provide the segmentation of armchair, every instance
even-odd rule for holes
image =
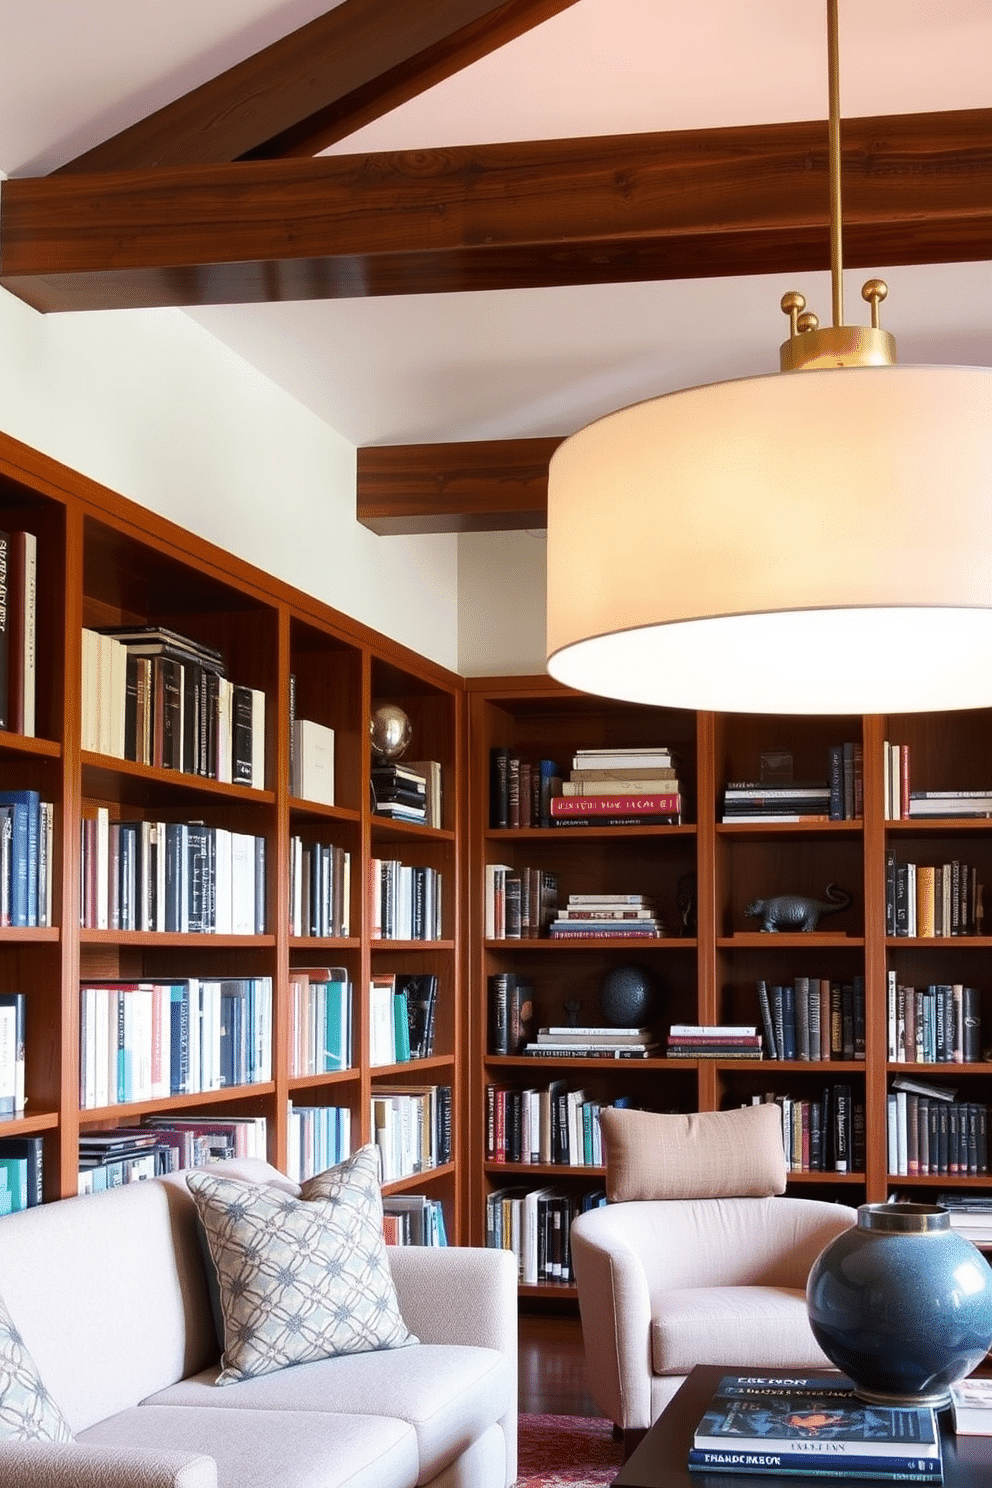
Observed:
[[[766,1104],[726,1112],[668,1116],[613,1108],[602,1112],[609,1204],[576,1217],[571,1230],[571,1251],[577,1286],[590,1392],[597,1406],[622,1431],[628,1455],[696,1363],[722,1364],[732,1368],[805,1368],[830,1366],[809,1329],[805,1301],[806,1278],[813,1262],[828,1241],[856,1222],[856,1210],[839,1204],[781,1196],[787,1184],[778,1106]]]

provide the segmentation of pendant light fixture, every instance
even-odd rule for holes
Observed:
[[[780,373],[681,390],[605,416],[566,440],[551,458],[548,498],[548,672],[581,691],[639,702],[723,711],[822,714],[883,713],[962,708],[992,704],[992,369],[977,367],[897,366],[894,339],[878,325],[885,283],[870,279],[861,293],[871,306],[869,327],[846,326],[843,317],[837,0],[827,0],[830,111],[829,128],[832,325],[821,329],[798,292],[782,298],[791,331],[780,352]]]

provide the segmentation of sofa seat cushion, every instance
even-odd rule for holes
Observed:
[[[744,1285],[679,1290],[665,1293],[654,1305],[651,1332],[652,1368],[659,1375],[686,1375],[696,1364],[709,1363],[732,1367],[795,1368],[830,1364],[814,1339],[808,1321],[804,1291],[778,1287]]]
[[[365,1416],[304,1411],[243,1411],[220,1408],[180,1409],[173,1407],[139,1406],[119,1413],[79,1434],[79,1442],[114,1447],[139,1444],[144,1448],[176,1449],[206,1453],[216,1461],[218,1488],[327,1488],[331,1482],[338,1488],[408,1488],[417,1482],[418,1460],[415,1434],[409,1424],[381,1415],[372,1426]]]
[[[208,1370],[151,1396],[140,1409],[175,1407],[232,1408],[239,1413],[289,1412],[297,1409],[401,1419],[416,1432],[420,1483],[429,1482],[460,1454],[467,1444],[483,1434],[515,1405],[515,1385],[505,1356],[493,1350],[469,1346],[417,1344],[398,1351],[347,1355],[297,1366],[216,1389],[217,1370]]]

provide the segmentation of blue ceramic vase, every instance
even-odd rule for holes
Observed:
[[[947,1210],[922,1204],[870,1204],[859,1206],[857,1224],[830,1242],[813,1264],[807,1283],[807,1311],[814,1336],[830,1360],[853,1381],[858,1396],[872,1403],[941,1406],[949,1402],[949,1386],[971,1372],[983,1360],[992,1342],[992,1269],[978,1248],[951,1228]]]

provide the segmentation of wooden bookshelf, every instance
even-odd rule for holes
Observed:
[[[349,1107],[354,1145],[372,1139],[371,1104],[376,1085],[450,1084],[454,1096],[452,1161],[396,1183],[441,1198],[450,1239],[465,1238],[460,1178],[466,1132],[462,1115],[466,1031],[462,974],[463,690],[459,677],[8,437],[0,436],[0,527],[33,531],[38,538],[37,737],[0,732],[0,786],[37,789],[56,806],[52,929],[0,929],[0,989],[28,993],[25,1117],[0,1123],[0,1135],[44,1133],[46,1198],[75,1193],[80,1129],[138,1122],[145,1115],[213,1108],[266,1117],[270,1160],[286,1167],[290,1103]],[[265,778],[262,790],[219,782],[81,750],[81,629],[122,624],[161,624],[223,651],[230,678],[265,694]],[[271,977],[273,990],[273,1069],[269,1082],[130,1105],[80,1109],[80,979],[196,976]],[[265,838],[265,933],[245,936],[80,929],[80,819],[104,806],[112,819],[196,820]],[[371,711],[384,701],[399,703],[411,716],[415,757],[442,761],[444,828],[398,827],[372,815],[369,788]],[[325,964],[346,966],[353,988],[354,1058],[351,1070],[311,1077],[289,1076],[290,968]],[[368,1064],[368,985],[376,969],[434,971],[440,978],[434,1057],[374,1071]],[[372,941],[368,909],[368,864],[388,844],[390,857],[431,864],[445,875],[443,939],[409,944]],[[294,833],[342,847],[352,856],[347,937],[293,936],[289,916],[289,842]],[[297,717],[312,718],[335,732],[335,802],[332,807],[291,797],[289,786],[291,677]]]
[[[473,921],[470,985],[478,989],[471,1035],[473,1065],[480,1073],[472,1092],[469,1185],[472,1240],[485,1243],[486,1195],[500,1188],[554,1185],[575,1196],[602,1183],[602,1169],[486,1161],[486,1085],[534,1088],[556,1078],[606,1101],[621,1093],[649,1110],[717,1110],[769,1095],[814,1100],[826,1085],[844,1082],[865,1112],[864,1159],[857,1171],[791,1171],[789,1191],[857,1205],[909,1189],[923,1200],[947,1189],[992,1189],[992,1176],[890,1174],[887,1147],[887,1097],[899,1072],[958,1088],[957,1100],[987,1103],[992,1095],[992,1063],[895,1064],[887,1058],[887,985],[889,972],[910,985],[960,981],[980,988],[984,1056],[992,1029],[992,987],[987,968],[992,902],[980,936],[904,940],[886,935],[885,860],[889,847],[922,862],[969,857],[984,884],[992,881],[992,832],[987,821],[886,821],[883,800],[883,746],[886,741],[909,744],[913,789],[979,788],[992,780],[992,712],[902,717],[821,718],[699,714],[590,698],[538,677],[469,680],[470,898]],[[865,978],[865,1055],[855,1060],[560,1060],[494,1056],[488,1046],[487,983],[496,971],[517,971],[534,989],[533,1026],[566,1022],[564,1000],[580,1002],[579,1023],[600,1024],[599,986],[608,968],[632,962],[649,967],[665,990],[656,1026],[662,1045],[671,1022],[762,1024],[756,984],[810,976],[842,982]],[[555,758],[566,770],[577,747],[668,745],[678,756],[686,809],[680,826],[510,830],[490,826],[490,751],[502,745],[530,759]],[[668,933],[654,942],[485,940],[481,933],[485,864],[540,865],[558,873],[562,900],[574,890],[641,891],[656,896]],[[863,815],[855,820],[786,824],[720,822],[722,789],[731,780],[758,779],[762,751],[783,747],[792,752],[795,779],[826,779],[831,744],[860,744],[863,761]],[[838,883],[854,894],[850,908],[823,918],[814,933],[766,934],[744,912],[752,897],[794,892],[822,898],[828,883]],[[676,887],[688,872],[696,877],[696,934],[683,934]],[[571,1294],[572,1288],[543,1284],[527,1295]]]

